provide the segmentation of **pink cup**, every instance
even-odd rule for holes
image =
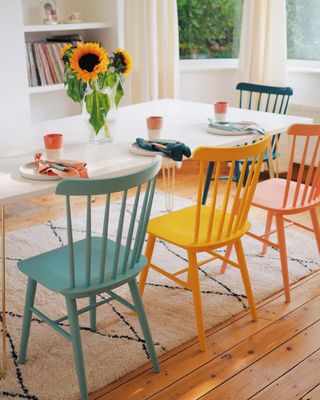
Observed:
[[[63,134],[54,133],[43,135],[46,153],[46,158],[49,160],[60,160],[62,157],[63,138]]]
[[[163,117],[161,116],[151,116],[146,119],[148,131],[148,138],[151,142],[152,141],[159,139],[160,137],[163,124]]]
[[[225,101],[217,101],[219,102],[214,102],[214,109],[215,117],[216,121],[222,122],[226,120],[227,110],[228,112],[228,107],[229,103]]]

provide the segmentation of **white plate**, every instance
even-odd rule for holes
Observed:
[[[148,156],[153,157],[157,155],[160,155],[165,156],[165,154],[159,151],[151,151],[144,149],[140,148],[136,142],[129,144],[129,149],[132,153],[144,156]],[[163,142],[176,142],[176,140],[164,139],[163,140]],[[161,142],[162,140],[158,138],[157,142]]]
[[[240,136],[252,134],[254,135],[255,133],[251,131],[237,131],[223,130],[216,128],[215,128],[208,126],[206,130],[209,133],[217,135],[230,136],[237,136],[242,135]],[[257,131],[256,134],[259,134]]]
[[[62,178],[56,175],[52,175],[40,174],[38,172],[38,168],[36,162],[30,162],[20,166],[19,171],[22,176],[28,179],[43,181],[54,181],[61,180]]]

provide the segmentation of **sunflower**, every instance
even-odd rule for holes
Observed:
[[[70,67],[73,71],[77,73],[78,79],[86,82],[97,79],[98,74],[106,71],[109,63],[110,62],[108,58],[107,53],[98,43],[79,43],[75,49],[70,57]]]
[[[127,76],[132,69],[132,60],[130,54],[126,51],[120,48],[118,48],[114,54],[113,61],[113,65],[117,72],[122,73]]]
[[[67,51],[71,48],[72,48],[72,44],[70,43],[66,43],[68,44],[65,44],[63,48],[61,48],[60,53],[62,59],[63,57]]]

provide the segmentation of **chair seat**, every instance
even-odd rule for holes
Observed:
[[[274,178],[258,183],[257,185],[252,204],[258,207],[268,210],[283,210],[283,202],[284,196],[287,180],[279,178]],[[293,181],[291,181],[289,189],[287,204],[289,206],[292,204],[297,183]],[[304,190],[305,185],[301,183],[297,203],[298,204]]]
[[[108,239],[107,250],[106,270],[105,274],[106,278],[104,284],[99,283],[99,274],[101,255],[102,237],[92,237],[91,245],[92,247],[92,256],[91,260],[92,266],[92,283],[90,287],[86,286],[85,281],[86,240],[82,240],[74,243],[75,275],[77,289],[70,289],[69,268],[69,246],[64,246],[53,250],[30,258],[22,261],[18,262],[18,267],[24,274],[48,288],[56,292],[59,292],[67,296],[76,297],[82,297],[87,296],[89,292],[113,288],[121,285],[135,276],[146,266],[147,260],[145,256],[141,255],[139,262],[135,264],[133,269],[128,268],[126,274],[118,274],[117,279],[111,279],[112,270],[114,258],[115,242]],[[121,270],[124,257],[125,246],[121,246],[119,257],[119,271]],[[132,251],[130,251],[129,260],[131,260]]]
[[[148,226],[148,233],[153,235],[159,238],[181,247],[208,248],[206,247],[215,248],[223,246],[223,244],[236,240],[244,234],[250,229],[251,225],[247,220],[243,228],[232,235],[226,233],[226,231],[230,217],[227,213],[223,231],[219,240],[215,239],[221,218],[222,211],[216,208],[212,232],[212,238],[208,243],[207,238],[207,232],[210,213],[210,207],[203,205],[201,208],[201,224],[199,232],[199,239],[196,245],[194,243],[194,237],[196,213],[197,206],[188,207],[150,220]]]

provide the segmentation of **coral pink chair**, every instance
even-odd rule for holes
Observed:
[[[262,251],[262,255],[266,254],[267,247],[271,246],[279,249],[280,255],[286,302],[290,302],[290,295],[289,278],[285,234],[284,228],[294,224],[310,231],[314,232],[318,248],[320,255],[320,233],[319,220],[317,214],[317,208],[320,204],[320,125],[293,124],[288,130],[289,137],[292,137],[292,144],[287,179],[274,178],[258,183],[254,196],[252,204],[253,205],[267,211],[267,216],[265,229],[265,233],[259,236],[249,232],[247,234],[263,243]],[[304,146],[298,146],[303,149],[297,181],[291,181],[295,156],[298,149],[297,140],[298,136],[304,142]],[[288,217],[305,211],[309,211],[311,218],[313,229],[305,225],[295,222]],[[268,237],[277,232],[278,243],[271,242]],[[226,258],[230,257],[232,246],[228,246],[226,252]],[[271,230],[273,217],[275,217],[276,225],[276,230]],[[225,273],[227,263],[225,261],[220,272]],[[306,165],[306,159],[310,159],[310,166]],[[315,144],[309,141],[311,138],[315,138]],[[305,180],[303,184],[302,181],[305,174]],[[284,222],[289,222],[285,227]]]

